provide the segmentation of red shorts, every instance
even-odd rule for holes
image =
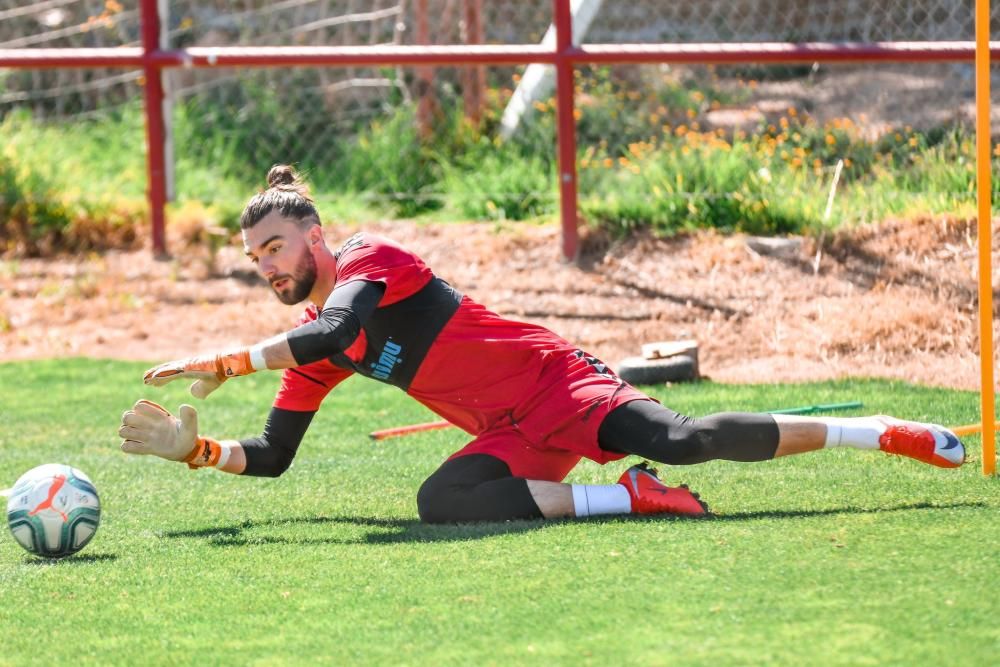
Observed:
[[[473,454],[488,454],[506,462],[514,476],[537,480],[561,482],[582,457],[602,464],[622,458],[626,455],[605,451],[598,446],[598,430],[606,415],[619,406],[631,401],[652,399],[623,381],[599,361],[578,351],[556,354],[546,362],[544,371],[530,393],[511,413],[511,418],[494,425],[448,459]]]

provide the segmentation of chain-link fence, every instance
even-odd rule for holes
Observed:
[[[437,100],[437,123],[457,133],[450,145],[459,152],[471,142],[451,112],[468,104],[472,86],[486,85],[485,110],[479,129],[487,142],[495,140],[502,108],[518,84],[524,68],[482,67],[483,77],[469,77],[469,68],[435,68],[430,86],[426,69],[393,67],[168,69],[165,73],[180,197],[219,197],[217,181],[208,177],[214,168],[244,184],[257,183],[269,164],[281,161],[295,162],[312,172],[323,189],[336,189],[348,181],[374,198],[417,202],[408,213],[441,196],[443,182],[451,177],[484,202],[519,199],[526,214],[555,211],[554,149],[534,163],[541,177],[511,178],[496,192],[487,192],[473,176],[399,147],[399,155],[382,163],[368,148],[384,132],[388,142],[419,141],[408,129],[419,100],[432,93]],[[791,109],[815,117],[819,124],[850,117],[873,135],[904,126],[928,127],[970,119],[974,90],[971,64],[820,66],[631,66],[581,68],[577,93],[581,152],[617,162],[633,147],[693,121],[700,129],[765,132]],[[541,42],[552,21],[552,3],[449,0],[241,0],[236,2],[173,0],[165,3],[163,48],[227,46],[338,46],[392,44],[532,44]],[[580,42],[595,43],[814,41],[971,40],[974,28],[971,0],[916,0],[911,2],[710,0],[682,4],[655,0],[604,0]],[[144,153],[141,118],[143,75],[139,70],[95,69],[0,70],[0,120],[20,115],[39,123],[117,122],[137,157]],[[0,48],[139,46],[140,27],[137,0],[0,0]],[[550,146],[554,136],[551,99],[541,98],[531,110],[539,112],[519,141]],[[124,186],[121,174],[108,187],[144,190],[144,166],[140,159],[124,170],[133,185]],[[471,206],[468,215],[490,215],[486,208]]]
[[[972,39],[974,27],[971,0],[919,0],[912,2],[872,3],[861,0],[816,0],[809,2],[785,0],[705,0],[695,3],[605,0],[582,40],[589,43],[666,42],[844,41],[870,42],[896,40],[923,41]],[[396,1],[392,0],[306,0],[215,2],[176,0],[166,3],[164,47],[217,46],[415,44],[452,44],[467,41],[469,32],[463,0]],[[139,13],[135,0],[46,0],[39,2],[0,0],[0,48],[106,47],[139,45]],[[115,70],[4,71],[0,77],[0,116],[16,107],[27,107],[40,117],[64,118],[120,105],[139,96],[140,73]],[[335,130],[385,103],[412,99],[416,83],[398,70],[375,70],[371,68],[325,68],[303,83],[283,72],[252,73],[256,80],[282,94],[308,93],[325,101],[325,105],[299,115],[323,114]],[[482,41],[492,44],[539,43],[552,20],[550,3],[486,2],[482,4]],[[238,77],[235,73],[206,74],[172,71],[168,90],[176,101],[222,89],[211,97],[225,101]],[[426,5],[430,19],[426,36],[420,37],[415,11]],[[506,77],[506,68],[496,68],[497,78]]]

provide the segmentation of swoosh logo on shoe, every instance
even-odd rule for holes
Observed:
[[[957,437],[950,433],[944,433],[947,443],[948,444],[941,448],[945,450],[952,449],[956,447],[961,445],[961,444]]]

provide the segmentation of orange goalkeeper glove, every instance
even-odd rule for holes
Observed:
[[[257,370],[251,360],[251,350],[244,348],[234,352],[196,357],[164,363],[146,371],[143,380],[146,385],[160,386],[177,379],[196,379],[195,383],[191,385],[190,392],[197,398],[203,399],[216,389],[228,378],[252,373]]]
[[[132,409],[124,413],[118,433],[124,440],[120,448],[126,453],[142,455],[154,455],[169,460],[186,462],[192,468],[208,466],[221,467],[228,460],[229,450],[213,439],[197,435],[197,412],[191,405],[182,405],[179,411],[180,419],[176,418],[161,406],[145,399],[136,402]]]

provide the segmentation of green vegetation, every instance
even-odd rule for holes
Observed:
[[[848,117],[819,124],[803,110],[790,108],[764,116],[754,128],[711,129],[710,113],[725,108],[747,109],[747,91],[721,85],[717,77],[629,81],[616,79],[608,69],[596,68],[578,72],[577,111],[581,210],[587,222],[619,235],[644,227],[665,235],[706,227],[763,234],[818,233],[823,229],[898,216],[974,214],[974,144],[971,128],[954,126],[920,129],[901,127],[875,137]],[[258,188],[268,167],[275,162],[294,162],[308,174],[327,217],[423,216],[429,219],[546,219],[558,214],[553,102],[539,102],[517,136],[504,143],[497,138],[498,119],[511,90],[491,89],[483,122],[476,128],[463,119],[459,97],[441,100],[443,109],[429,135],[422,138],[416,128],[413,107],[400,101],[372,122],[351,127],[326,127],[311,70],[302,70],[293,100],[250,80],[230,86],[217,105],[198,98],[174,107],[177,206],[199,201],[221,223],[233,226],[247,194]],[[102,230],[135,227],[144,209],[145,165],[141,106],[136,102],[70,125],[44,124],[24,114],[11,113],[0,124],[0,217],[7,219],[7,238],[28,236],[36,241],[55,230],[84,229],[89,219]],[[837,163],[844,167],[831,208],[827,204]]]
[[[13,387],[0,405],[0,479],[8,485],[22,472],[44,462],[67,462],[89,473],[101,494],[105,514],[95,540],[78,556],[52,564],[29,557],[8,537],[0,537],[1,665],[34,664],[42,651],[47,660],[78,664],[353,664],[722,665],[991,664],[1000,646],[997,599],[988,589],[999,544],[997,481],[979,475],[979,441],[970,438],[972,460],[963,470],[943,470],[872,452],[830,451],[758,464],[717,462],[665,472],[671,483],[690,482],[721,515],[705,521],[624,518],[428,527],[417,522],[414,499],[419,483],[468,438],[454,429],[374,443],[366,435],[373,429],[432,419],[432,415],[393,387],[352,379],[333,393],[314,422],[292,469],[279,479],[243,478],[120,454],[116,434],[120,413],[143,395],[173,408],[190,399],[184,386],[154,390],[141,386],[142,364],[85,359],[0,364],[0,386]],[[696,415],[724,409],[764,410],[810,403],[864,400],[866,412],[885,412],[951,424],[976,421],[977,395],[873,380],[799,385],[723,386],[708,383],[651,389],[665,404]],[[278,383],[277,373],[234,380],[200,406],[201,431],[223,437],[256,434]],[[629,462],[602,467],[586,462],[571,474],[571,482],[610,483]]]
[[[142,118],[135,115],[88,127],[83,131],[37,123],[25,114],[10,114],[0,124],[0,253],[12,248],[23,254],[45,253],[64,248],[82,250],[132,244],[136,237],[136,226],[142,223],[145,209],[141,186],[138,192],[121,186],[136,182],[130,175],[129,161],[143,159],[127,148],[128,125],[137,123]]]

